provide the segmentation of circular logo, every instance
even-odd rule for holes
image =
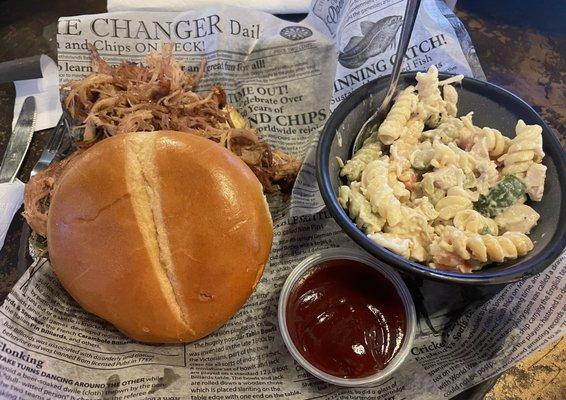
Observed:
[[[280,31],[280,35],[285,38],[289,40],[295,41],[304,39],[312,36],[313,32],[309,28],[301,26],[289,26],[284,28]]]

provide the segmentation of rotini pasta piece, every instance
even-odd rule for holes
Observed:
[[[452,149],[438,140],[435,140],[433,144],[434,156],[431,160],[431,165],[435,168],[442,168],[451,165],[460,166],[460,156]]]
[[[446,225],[445,221],[437,220],[435,221],[434,221],[432,226],[435,235],[438,236],[442,235],[443,231],[445,230],[446,226],[450,226],[451,225]]]
[[[540,216],[535,210],[528,206],[523,204],[514,204],[495,217],[495,221],[502,230],[508,232],[518,232],[526,234],[536,225],[540,217]]]
[[[403,183],[406,188],[406,183],[414,178],[414,172],[411,168],[410,162],[405,159],[395,159],[392,157],[390,164],[390,173],[394,175],[398,181]]]
[[[498,161],[503,162],[504,166],[502,170],[502,175],[514,174],[522,177],[533,163],[539,163],[544,156],[542,145],[542,128],[538,125],[527,125],[521,120],[519,120],[516,127],[516,136],[510,142],[509,147],[506,153],[499,157]]]
[[[527,170],[525,177],[523,181],[527,189],[527,193],[532,201],[541,201],[544,191],[544,186],[546,174],[547,167],[541,164],[535,163],[530,166]]]
[[[430,168],[431,166],[430,164],[432,159],[434,158],[435,152],[430,141],[426,141],[419,144],[411,154],[409,157],[409,160],[413,168],[419,171],[424,171]]]
[[[419,140],[423,132],[425,126],[423,121],[417,117],[413,117],[407,122],[406,129],[406,134]]]
[[[382,123],[379,127],[377,136],[382,143],[386,145],[390,145],[403,134],[404,131],[414,109],[417,101],[417,96],[414,92],[414,87],[410,86],[399,93],[391,109]]]
[[[475,174],[477,163],[476,159],[469,153],[462,150],[454,143],[444,144],[440,141],[435,139],[433,145],[434,155],[430,162],[431,166],[437,169],[441,169],[447,167],[456,167],[461,170],[464,176],[463,185],[466,188],[472,188],[476,186],[476,178]]]
[[[416,176],[413,170],[409,161],[405,159],[393,159],[390,163],[390,170],[396,177],[398,181],[404,184],[407,189],[411,190],[410,186],[416,182]]]
[[[452,187],[459,186],[464,186],[465,179],[465,175],[461,168],[455,165],[449,165],[449,166],[442,168],[437,169],[431,172],[429,172],[423,175],[423,183],[425,179],[430,179],[435,187],[441,189],[445,191]]]
[[[467,197],[455,196],[446,196],[438,201],[435,206],[435,210],[439,213],[438,218],[442,220],[448,220],[454,218],[457,213],[465,210],[472,209],[472,203]]]
[[[403,257],[408,258],[410,257],[410,251],[411,241],[408,239],[399,238],[393,234],[383,233],[376,233],[367,236],[376,243],[386,248]]]
[[[486,217],[474,210],[468,209],[466,210],[457,212],[453,219],[453,223],[456,228],[465,231],[475,233],[497,235],[499,234],[498,225],[493,219]]]
[[[434,155],[430,162],[431,165],[435,168],[440,168],[452,165],[460,168],[466,176],[471,176],[473,180],[474,173],[473,172],[476,167],[477,161],[471,154],[462,150],[454,143],[450,143],[447,145],[443,143],[439,140],[435,139],[432,146],[434,151]]]
[[[472,270],[480,269],[485,264],[473,259],[465,259],[452,252],[445,250],[441,245],[440,237],[437,237],[429,248],[430,253],[430,257],[432,261],[429,265],[434,268],[457,271],[467,273],[474,271]],[[440,235],[441,237],[446,230],[445,228]],[[447,228],[453,228],[452,226]]]
[[[370,202],[373,212],[377,212],[381,216],[393,227],[401,220],[401,204],[398,198],[394,194],[393,190],[389,185],[389,172],[387,163],[382,160],[374,160],[367,165],[362,174],[361,180],[362,184],[362,191]]]
[[[428,222],[429,218],[420,208],[416,208],[403,205],[402,210],[403,221],[395,227],[391,227],[390,231],[399,233],[403,232],[412,235],[418,234],[422,235],[424,239],[429,240],[433,232]]]
[[[480,262],[476,260],[464,260],[460,257],[452,253],[449,253],[442,250],[439,252],[435,251],[436,246],[432,244],[431,249],[435,255],[431,259],[435,262],[429,263],[430,267],[441,269],[449,270],[453,270],[465,273],[470,273],[474,271],[482,268],[485,264]]]
[[[428,221],[433,221],[438,217],[438,213],[435,209],[433,204],[430,202],[429,198],[425,196],[414,200],[413,204],[415,209],[419,211],[425,216]]]
[[[395,161],[402,160],[408,160],[411,154],[417,146],[418,141],[407,140],[401,139],[397,139],[390,147],[390,159]]]
[[[417,175],[411,163],[411,156],[420,144],[419,140],[424,128],[424,123],[418,119],[412,118],[407,125],[407,129],[404,135],[394,142],[390,147],[391,163],[396,172],[398,180],[404,184],[406,189],[410,192],[412,198],[414,197],[417,189]]]
[[[435,253],[438,248],[455,255],[464,260],[474,259],[481,262],[502,262],[506,259],[513,259],[524,255],[534,247],[532,241],[524,234],[517,232],[507,232],[500,236],[476,234],[460,230],[454,227],[447,226],[438,240],[438,247],[434,247]]]
[[[347,186],[341,186],[339,189],[339,196],[338,198],[341,205],[348,213],[351,219],[353,219],[356,225],[363,230],[366,234],[370,234],[381,231],[382,228],[385,223],[384,219],[379,217],[372,212],[370,203],[359,190],[355,185],[352,189]]]
[[[424,124],[420,121],[411,118],[407,124],[406,129],[400,137],[391,144],[390,149],[390,155],[392,159],[409,159],[411,154],[419,144],[419,142]]]
[[[473,124],[473,112],[470,112],[464,116],[461,116],[460,119],[463,123],[463,127],[458,141],[458,146],[467,151],[469,151],[475,143],[477,136],[478,131],[481,129]]]
[[[508,239],[513,243],[517,250],[517,255],[522,256],[526,254],[534,248],[534,244],[528,236],[522,233],[518,232],[505,232],[501,237]]]
[[[398,178],[397,171],[390,168],[388,176],[388,182],[393,191],[394,196],[403,202],[409,200],[411,192],[406,188],[404,183],[399,181]]]
[[[510,143],[510,139],[504,136],[501,132],[496,129],[487,127],[481,128],[474,125],[472,119],[474,113],[471,112],[465,116],[459,117],[463,125],[458,142],[459,146],[466,150],[471,150],[481,139],[485,140],[485,144],[481,144],[481,153],[485,152],[485,155],[482,154],[483,157],[497,158],[507,151]],[[474,152],[479,153],[477,148]]]
[[[441,95],[439,88],[438,71],[437,69],[433,64],[426,73],[417,72],[416,77],[417,83],[416,87],[418,94],[417,112],[420,119],[424,121],[427,126],[432,127],[436,127],[440,122],[442,114],[446,114],[446,104]]]
[[[432,174],[426,173],[423,178],[419,185],[422,192],[423,196],[427,197],[431,203],[431,204],[436,205],[440,199],[446,196],[446,191],[442,189],[437,187],[434,182],[434,178]]]
[[[446,114],[449,116],[455,117],[457,113],[457,109],[458,95],[456,90],[453,86],[449,85],[443,85],[443,96],[445,103],[446,110]]]
[[[402,215],[403,217],[400,223],[393,227],[385,226],[384,231],[403,239],[409,239],[411,243],[410,246],[410,258],[420,261],[425,261],[428,256],[427,246],[431,243],[434,233],[432,228],[428,223],[428,218],[420,210],[412,208],[406,206],[402,206]]]
[[[338,194],[338,201],[343,209],[348,210],[349,204],[349,197],[351,190],[350,186],[343,185],[339,187]]]
[[[489,155],[492,158],[497,158],[504,154],[507,150],[511,141],[511,140],[503,135],[499,130],[492,128],[486,127],[482,127],[480,133],[481,137],[485,138]]]
[[[429,254],[427,248],[427,244],[422,242],[417,238],[412,238],[410,246],[410,258],[420,262],[424,262],[429,258]]]
[[[475,177],[474,172],[476,165],[476,159],[469,153],[461,149],[454,143],[445,144],[440,140],[436,138],[432,144],[428,140],[418,145],[409,158],[412,166],[419,171],[423,171],[431,168],[435,168],[439,169],[450,165],[459,167],[465,175],[465,179],[467,183],[466,187],[471,187],[475,186]]]
[[[545,154],[543,150],[542,137],[542,127],[536,124],[530,125],[525,124],[524,120],[518,120],[516,127],[516,136],[522,136],[529,137],[533,139],[533,143],[528,146],[534,153],[533,161],[537,163],[541,162]],[[519,150],[524,150],[525,147],[520,146],[520,141],[513,141],[512,144],[518,147]]]
[[[406,134],[398,139],[390,147],[390,170],[395,171],[397,178],[402,182],[406,182],[413,179],[414,171],[411,170],[411,164],[409,160],[411,154],[418,145],[419,142],[417,137],[411,134]]]
[[[457,187],[452,187],[447,190],[446,195],[453,196],[459,196],[464,197],[469,199],[473,202],[477,201],[479,198],[479,194],[478,192],[474,192],[472,191],[459,186],[455,186]]]
[[[382,153],[381,150],[381,145],[378,141],[366,144],[356,152],[352,158],[345,163],[340,172],[340,176],[345,176],[349,182],[358,181],[364,168],[366,167],[368,163],[380,157]]]
[[[453,142],[459,141],[462,132],[464,128],[464,123],[458,118],[453,117],[449,117],[442,120],[440,124],[434,129],[428,130],[422,133],[424,137],[432,139],[436,138],[440,139],[443,143],[447,144]]]
[[[472,146],[469,150],[468,153],[473,156],[477,160],[484,160],[489,161],[490,159],[489,150],[486,138],[479,133],[477,133],[474,138],[474,142]]]

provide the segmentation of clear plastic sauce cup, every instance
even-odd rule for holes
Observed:
[[[297,362],[311,374],[322,380],[336,385],[350,387],[370,386],[384,380],[394,372],[408,355],[411,348],[414,337],[416,325],[416,316],[414,304],[409,291],[399,274],[390,267],[361,251],[349,249],[336,248],[321,251],[312,255],[305,259],[291,272],[283,286],[279,299],[278,310],[278,318],[281,334],[288,349]],[[360,378],[345,378],[332,375],[318,368],[310,361],[302,355],[293,341],[289,330],[287,318],[288,302],[293,291],[307,274],[319,265],[334,260],[347,260],[361,263],[373,269],[392,284],[403,304],[405,317],[405,330],[402,343],[398,350],[383,368],[368,376]]]

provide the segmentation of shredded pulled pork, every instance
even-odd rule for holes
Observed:
[[[73,153],[68,157],[58,162],[52,163],[49,167],[42,171],[31,177],[25,188],[24,197],[24,210],[23,215],[34,232],[45,237],[47,236],[47,222],[48,212],[51,196],[56,184],[66,167],[83,151],[79,150]]]
[[[62,88],[65,108],[78,125],[72,132],[75,148],[82,150],[107,137],[121,133],[160,130],[175,130],[197,135],[213,140],[239,156],[254,172],[268,193],[279,191],[289,194],[301,164],[300,161],[279,149],[273,150],[264,142],[235,109],[227,104],[226,95],[222,87],[216,86],[204,98],[193,91],[203,76],[206,65],[205,59],[195,75],[184,72],[179,63],[172,55],[172,44],[164,45],[162,54],[150,53],[141,64],[125,62],[113,67],[100,57],[94,46],[90,47],[93,72],[82,80],[70,82]],[[53,165],[30,179],[25,192],[25,218],[36,233],[45,236],[50,196],[63,170],[77,153],[76,151],[71,157]]]

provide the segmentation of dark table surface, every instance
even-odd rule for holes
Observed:
[[[566,147],[566,23],[566,1],[537,0],[459,0],[455,12],[467,27],[488,80],[515,93],[524,99],[539,112]],[[0,15],[0,62],[44,53],[56,60],[56,22],[58,17],[84,14],[106,12],[106,0],[85,0],[79,1],[57,0],[46,1],[36,0],[4,0],[0,2],[3,11]],[[20,240],[24,219],[18,213],[12,223],[4,246],[0,252],[0,303],[28,265],[25,251],[25,241]],[[13,112],[13,100],[15,92],[12,84],[0,84],[0,155],[4,152],[9,135]],[[43,131],[35,134],[31,147],[19,176],[25,183],[47,139],[49,131]],[[490,381],[482,387],[458,397],[462,399],[481,398],[494,382]]]

